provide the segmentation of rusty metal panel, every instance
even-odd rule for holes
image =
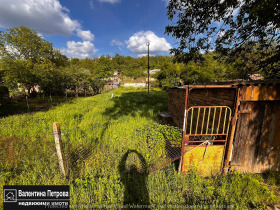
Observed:
[[[243,86],[241,87],[240,88],[240,93],[239,97],[241,101],[245,101],[246,100],[246,96],[247,86]]]
[[[254,87],[250,86],[248,88],[247,86],[246,93],[246,99],[244,100],[251,101],[252,92],[252,88]]]
[[[280,85],[276,84],[278,85],[265,84],[267,85],[251,86],[244,86],[240,87],[240,98],[239,96],[240,101],[267,101],[280,100]]]
[[[206,177],[209,176],[219,174],[221,171],[223,157],[224,151],[224,146],[222,145],[219,145],[215,146],[209,146],[209,148],[205,146],[200,147],[191,151],[191,152],[185,154],[184,157],[184,163],[182,171],[183,173],[188,171],[189,170],[194,167],[201,175]],[[194,147],[192,146],[189,146],[185,147],[185,152],[186,152]],[[207,152],[205,151],[206,149],[207,148]]]
[[[280,101],[259,101],[257,102],[241,102],[240,109],[240,113],[238,119],[237,127],[234,144],[231,163],[235,169],[246,172],[260,173],[272,168],[280,171],[280,157],[279,153],[280,147],[280,121],[279,123],[280,115]]]
[[[259,86],[253,86],[252,89],[252,93],[251,100],[254,101],[258,101],[259,100],[261,87]]]

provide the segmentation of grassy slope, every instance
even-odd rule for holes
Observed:
[[[177,144],[180,140],[181,133],[177,128],[160,125],[157,118],[158,112],[167,110],[167,93],[163,91],[152,91],[150,100],[144,90],[138,89],[119,89],[114,91],[92,97],[79,99],[59,106],[49,111],[8,117],[0,119],[0,168],[1,172],[0,181],[1,185],[6,184],[71,184],[71,204],[122,204],[126,202],[160,204],[218,205],[232,205],[236,208],[242,208],[262,207],[276,202],[276,198],[271,188],[277,190],[280,183],[278,174],[272,173],[266,177],[272,187],[269,188],[263,184],[264,178],[260,175],[245,175],[237,173],[221,177],[212,177],[205,179],[192,172],[185,176],[181,175],[176,172],[174,164],[148,177],[140,172],[127,174],[121,166],[128,167],[134,164],[139,168],[144,170],[144,161],[149,166],[162,159],[166,155],[162,139],[174,139]],[[57,162],[54,152],[52,125],[55,121],[60,122],[65,146],[71,170],[70,181],[61,181],[57,167]],[[130,149],[138,152],[131,152],[123,165],[124,157]],[[138,198],[132,198],[129,194],[139,194]],[[135,177],[140,180],[131,179]]]

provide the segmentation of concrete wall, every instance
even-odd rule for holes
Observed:
[[[123,86],[126,87],[145,87],[146,85],[146,83],[124,83]]]

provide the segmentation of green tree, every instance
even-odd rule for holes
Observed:
[[[112,58],[109,56],[101,56],[98,60],[96,64],[96,69],[95,67],[94,73],[97,79],[98,78],[108,78],[112,76],[114,71],[112,63]]]
[[[177,65],[170,62],[166,62],[162,64],[161,63],[160,69],[161,69],[155,76],[157,79],[159,83],[159,87],[166,89],[172,86],[178,86],[178,85],[180,81],[180,73],[181,75],[180,69]]]
[[[259,66],[275,65],[279,59],[280,53],[280,35],[279,31],[280,27],[280,4],[279,0],[246,0],[242,1],[238,0],[212,0],[206,1],[200,0],[196,1],[190,0],[170,0],[168,7],[168,19],[177,21],[176,24],[166,26],[166,33],[172,35],[180,40],[178,48],[174,48],[170,51],[175,55],[176,60],[187,63],[192,60],[194,61],[203,60],[202,51],[208,52],[210,50],[215,50],[222,55],[226,55],[231,58],[239,55],[242,50],[242,46],[247,42],[252,40],[257,41],[261,48],[269,53],[268,59],[263,59],[259,64]],[[271,71],[265,71],[268,77],[273,77],[279,74],[279,68],[275,68]],[[271,53],[272,45],[274,49]]]
[[[41,66],[44,70],[48,67],[53,67],[52,63],[57,66],[66,65],[67,57],[62,55],[59,51],[54,49],[51,43],[45,40],[37,34],[37,32],[23,26],[8,29],[6,33],[2,32],[0,33],[2,61],[4,80],[7,86],[11,88],[17,88],[17,84],[21,82],[27,90],[29,95],[32,87],[38,84],[42,81],[40,73],[43,73],[39,70]]]

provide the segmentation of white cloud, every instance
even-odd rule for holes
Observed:
[[[161,1],[165,2],[166,5],[168,5],[170,0],[163,0]]]
[[[99,2],[101,2],[112,3],[112,4],[120,2],[122,0],[99,0]]]
[[[91,9],[94,9],[94,5],[93,0],[90,0],[89,3]]]
[[[89,30],[85,31],[78,29],[77,30],[77,36],[79,37],[84,41],[92,41],[94,40],[94,36]]]
[[[126,40],[127,47],[130,51],[140,57],[143,56],[147,55],[147,45],[146,45],[149,41],[150,45],[149,47],[151,55],[152,54],[157,54],[163,52],[167,52],[171,49],[171,45],[164,39],[166,38],[161,38],[155,35],[155,33],[151,31],[140,31],[131,36],[127,42]]]
[[[116,45],[117,46],[123,46],[123,42],[122,42],[118,40],[112,40],[110,44],[112,46]]]
[[[43,35],[42,34],[38,32],[37,35],[44,39]]]
[[[80,23],[76,20],[71,19],[68,14],[69,10],[60,4],[59,0],[1,0],[0,15],[0,26],[5,27],[13,27],[23,25],[31,28],[41,33],[52,34],[60,34],[69,36],[74,31],[81,27]]]
[[[89,41],[78,42],[72,41],[68,41],[67,44],[67,49],[63,49],[61,50],[62,52],[63,53],[70,57],[81,58],[89,57],[91,55],[96,53],[97,51],[97,50],[94,45],[94,44]]]

